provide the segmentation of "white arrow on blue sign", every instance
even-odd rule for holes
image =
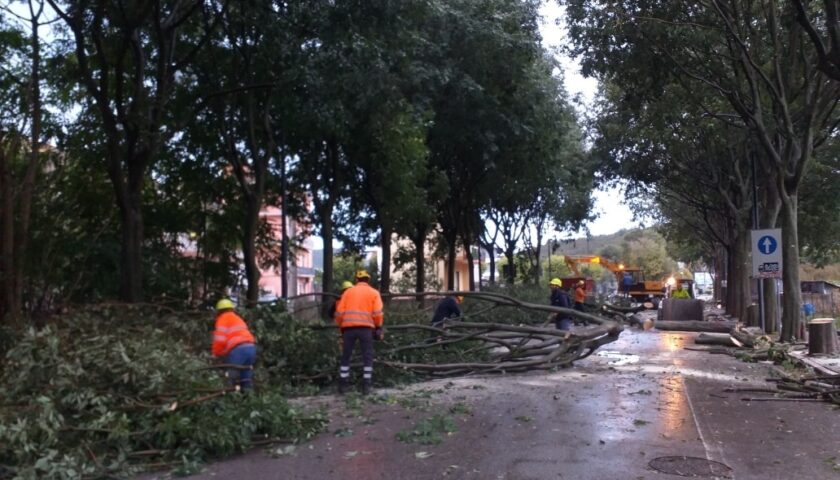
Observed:
[[[782,252],[781,229],[751,230],[753,277],[760,278],[780,278],[782,274]]]

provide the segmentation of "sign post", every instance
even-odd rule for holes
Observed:
[[[772,278],[781,278],[783,270],[782,249],[781,229],[764,229],[762,230],[751,230],[752,276],[757,279]],[[763,298],[759,298],[761,315],[761,326],[764,330],[765,324],[763,302]]]

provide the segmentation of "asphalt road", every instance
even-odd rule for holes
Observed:
[[[635,480],[678,479],[693,472],[696,478],[765,479],[840,479],[840,412],[825,403],[785,402],[743,402],[741,397],[762,395],[724,392],[725,387],[767,386],[768,365],[742,363],[730,357],[684,350],[695,333],[625,331],[619,340],[571,368],[555,372],[432,381],[399,391],[379,391],[378,403],[329,396],[303,400],[307,405],[327,408],[331,414],[330,430],[304,445],[263,449],[207,466],[205,471],[191,479],[507,479],[628,479]],[[436,414],[450,422],[455,432],[443,435],[440,445],[421,445],[397,440],[398,432],[416,430],[419,422]],[[652,464],[677,473],[669,474],[653,469]],[[711,468],[707,460],[721,463]]]

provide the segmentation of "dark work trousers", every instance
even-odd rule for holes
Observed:
[[[575,302],[573,308],[575,310],[582,312],[584,312],[584,304],[580,302]],[[585,326],[588,325],[588,321],[584,319],[580,319],[580,320],[576,319],[574,324],[581,323]]]
[[[350,327],[342,330],[342,339],[343,339],[340,363],[340,378],[345,381],[349,378],[350,372],[350,364],[353,350],[357,340],[360,344],[364,367],[363,372],[363,378],[366,383],[372,381],[374,347],[373,346],[373,329],[365,327]]]

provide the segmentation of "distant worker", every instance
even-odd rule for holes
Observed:
[[[432,326],[439,327],[449,318],[456,318],[462,315],[460,305],[463,300],[464,296],[447,296],[438,302],[431,322]]]
[[[633,277],[631,273],[625,272],[622,279],[622,287],[626,297],[628,297],[630,291],[633,284]]]
[[[231,300],[225,298],[218,301],[215,308],[217,313],[213,335],[212,356],[222,359],[224,363],[240,368],[230,368],[227,373],[228,378],[231,383],[244,391],[252,390],[252,380],[253,368],[256,358],[256,351],[255,340],[246,323],[234,310],[235,306]]]
[[[337,306],[340,299],[346,290],[352,287],[353,283],[349,281],[344,281],[341,286],[341,292],[336,300],[335,300],[330,308],[329,314],[330,318],[334,318]]]
[[[584,312],[584,304],[586,295],[585,292],[585,283],[582,279],[576,283],[574,291],[574,304],[573,308],[578,311]],[[579,321],[576,319],[575,323],[581,323],[585,326],[589,324],[585,318]]]
[[[690,294],[687,289],[687,282],[681,282],[678,290],[677,290],[672,293],[671,298],[678,299],[687,299],[691,298]]]
[[[383,303],[379,292],[369,285],[370,275],[366,270],[359,270],[356,274],[356,284],[344,291],[338,302],[335,315],[335,321],[341,331],[342,339],[342,349],[340,361],[339,384],[339,393],[344,393],[348,385],[350,373],[350,363],[355,343],[359,341],[363,360],[363,377],[362,392],[365,396],[370,393],[372,386],[373,360],[374,350],[373,342],[375,338],[379,340],[383,339],[382,325],[383,321]]]
[[[551,306],[557,307],[568,308],[572,307],[571,299],[566,291],[562,290],[562,281],[558,278],[554,278],[550,280],[549,284],[551,292],[550,302]],[[572,321],[568,314],[558,313],[554,314],[555,327],[560,330],[571,331]]]
[[[431,326],[442,329],[445,328],[445,320],[452,318],[458,318],[462,316],[462,312],[460,306],[463,300],[464,296],[446,296],[438,302],[433,316],[431,322]],[[438,342],[443,340],[443,337],[433,332],[432,335]]]

